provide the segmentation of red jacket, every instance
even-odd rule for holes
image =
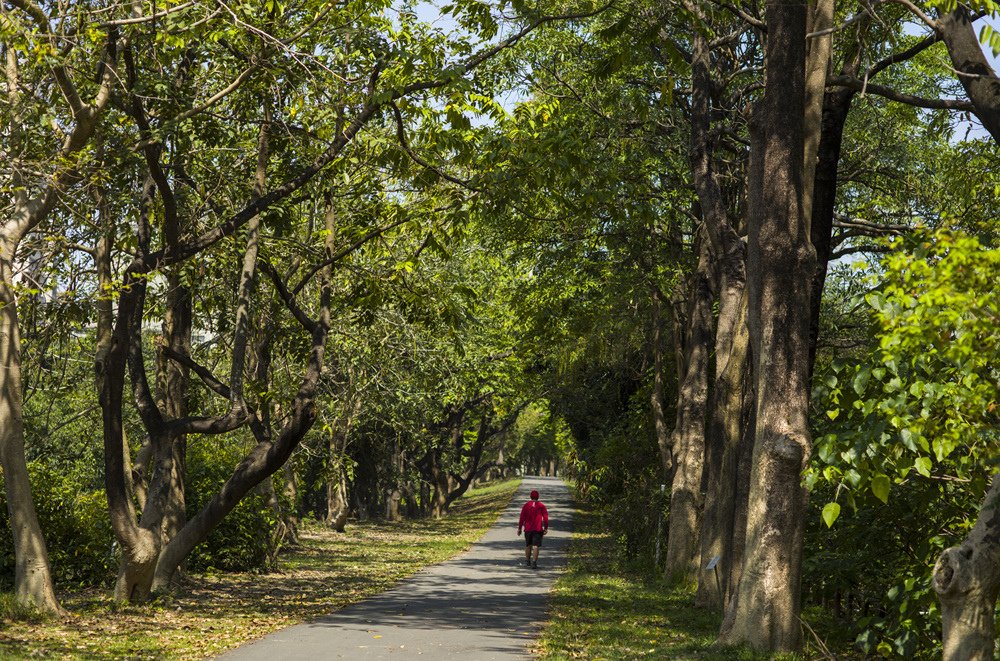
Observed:
[[[528,532],[547,531],[548,525],[548,514],[545,505],[539,501],[531,500],[524,504],[521,510],[518,528],[519,534],[522,529]]]

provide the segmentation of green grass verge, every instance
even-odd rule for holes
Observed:
[[[694,607],[693,594],[682,589],[671,588],[650,570],[626,566],[617,561],[619,550],[598,513],[578,509],[574,521],[574,532],[569,551],[568,566],[554,588],[551,606],[551,620],[542,633],[536,650],[540,658],[550,661],[576,659],[612,661],[616,660],[651,659],[726,661],[763,661],[772,657],[743,649],[721,648],[713,645],[721,622],[721,613]],[[799,656],[782,656],[777,658],[791,660]]]
[[[319,524],[305,524],[300,532],[300,546],[281,556],[279,571],[267,574],[209,574],[189,577],[180,592],[137,607],[110,600],[105,592],[92,591],[60,594],[61,603],[71,614],[65,618],[42,618],[17,606],[10,595],[0,595],[0,661],[19,659],[204,659],[289,625],[319,617],[383,591],[427,565],[445,560],[468,548],[491,527],[513,496],[521,480],[510,480],[471,491],[452,505],[452,514],[442,520],[350,523],[345,534],[338,534]]]

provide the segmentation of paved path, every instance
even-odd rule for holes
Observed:
[[[563,566],[571,529],[572,502],[568,490],[560,479],[528,477],[496,524],[468,551],[444,563],[426,568],[391,590],[310,623],[293,626],[246,645],[218,658],[228,661],[270,661],[328,659],[388,660],[395,661],[442,659],[462,659],[472,661],[530,659],[529,647],[546,617],[546,598],[558,569]],[[538,571],[524,566],[524,540],[515,535],[519,512],[531,489],[538,489],[550,512],[550,529],[543,542]]]

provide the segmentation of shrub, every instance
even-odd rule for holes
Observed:
[[[213,569],[228,571],[262,571],[271,569],[274,561],[277,541],[275,536],[277,520],[264,497],[252,491],[237,505],[211,533],[205,542],[197,546],[188,559],[188,567],[197,571]],[[202,445],[188,450],[187,515],[192,518],[215,494],[230,474],[231,467],[240,459],[240,449],[232,444],[221,443],[214,446]]]
[[[73,471],[67,472],[34,460],[28,466],[33,498],[47,547],[54,580],[58,586],[105,584],[114,573],[118,563],[112,551],[114,541],[104,491],[87,488]],[[15,566],[13,538],[3,533],[0,537],[0,585],[9,586],[13,584]],[[6,533],[10,525],[5,492],[0,478],[0,525]]]

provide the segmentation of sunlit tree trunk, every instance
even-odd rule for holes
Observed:
[[[20,603],[33,605],[44,610],[57,612],[61,609],[55,596],[46,546],[32,497],[24,450],[24,430],[19,330],[16,299],[13,286],[13,256],[16,244],[0,238],[0,468],[2,468],[15,555],[15,596]]]
[[[934,568],[933,586],[940,602],[943,629],[942,644],[944,661],[988,661],[994,659],[996,623],[995,614],[1000,585],[1000,476],[995,476],[980,509],[979,517],[961,545],[947,549],[941,554]]]
[[[996,143],[1000,145],[1000,81],[985,54],[981,46],[974,27],[970,8],[965,4],[957,3],[954,10],[941,16],[936,22],[936,28],[942,36],[958,79],[975,107],[977,116]]]
[[[756,436],[750,486],[746,542],[740,583],[719,639],[726,644],[746,643],[755,649],[770,651],[795,650],[801,646],[800,603],[801,560],[806,495],[800,477],[811,450],[808,421],[809,296],[815,258],[802,205],[804,144],[806,3],[797,0],[786,2],[771,0],[767,4],[766,82],[759,129],[763,131],[763,182],[759,207],[750,213],[748,253],[749,323],[757,389]]]
[[[112,82],[118,78],[115,63],[118,32],[112,29],[108,34],[107,48],[98,66],[98,89],[89,103],[82,98],[74,83],[74,72],[54,57],[49,65],[54,83],[46,79],[44,84],[56,86],[68,107],[64,109],[71,120],[61,125],[62,144],[49,155],[50,172],[34,181],[37,164],[25,167],[19,156],[29,139],[24,127],[28,120],[23,116],[22,99],[34,92],[23,87],[18,49],[13,40],[4,43],[3,73],[9,110],[6,130],[10,177],[5,183],[11,193],[11,214],[0,227],[0,363],[0,466],[3,472],[15,555],[15,594],[19,602],[54,612],[61,611],[55,596],[46,546],[33,502],[25,457],[20,335],[13,281],[16,252],[23,238],[48,217],[58,198],[79,176],[75,166],[80,154],[90,143],[104,108],[109,101]],[[31,8],[19,7],[20,16],[10,19],[7,6],[0,6],[0,17],[6,26],[20,25],[59,50],[64,47],[50,31],[55,23],[41,8],[34,12]]]
[[[705,424],[708,390],[708,364],[712,332],[712,311],[713,297],[710,285],[710,260],[707,244],[702,240],[699,262],[690,282],[691,301],[686,342],[686,369],[684,377],[679,386],[677,421],[674,438],[674,473],[671,487],[670,510],[664,575],[673,581],[684,582],[696,580],[699,524],[702,504],[701,489],[704,458]]]

